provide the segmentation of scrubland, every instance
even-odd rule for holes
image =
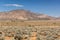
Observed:
[[[0,26],[60,26],[60,20],[55,21],[53,20],[42,20],[38,21],[40,20],[37,20],[33,21],[0,21]]]
[[[5,37],[8,37],[12,39],[13,40],[60,40],[60,21],[33,21],[35,22],[31,21],[12,21],[8,22],[10,21],[4,22],[6,21],[0,21],[0,40],[9,40]]]

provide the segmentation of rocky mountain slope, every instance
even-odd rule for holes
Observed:
[[[49,16],[48,15],[35,13],[27,10],[11,10],[13,11],[5,12],[0,12],[0,20],[53,20],[57,18]]]

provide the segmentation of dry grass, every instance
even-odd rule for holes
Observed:
[[[9,40],[9,39],[12,40],[13,39],[14,40],[14,38],[17,36],[17,38],[22,40],[29,40],[30,39],[30,40],[60,40],[60,21],[53,21],[53,20],[52,21],[45,21],[44,19],[43,21],[0,21],[0,31],[2,31],[4,33],[4,35],[2,34],[4,36],[4,38],[1,38],[5,40]],[[54,28],[49,28],[54,26]],[[57,28],[55,26],[58,26]],[[49,26],[51,26],[49,27]]]
[[[0,26],[60,26],[60,21],[45,21],[39,20],[41,21],[0,21]]]

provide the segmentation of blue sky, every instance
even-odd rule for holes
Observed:
[[[22,9],[31,10],[32,12],[36,12],[46,14],[52,16],[60,16],[60,0],[0,0],[0,12],[13,10],[18,9]]]

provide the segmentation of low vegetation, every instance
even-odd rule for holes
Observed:
[[[60,40],[60,23],[59,25],[60,21],[0,21],[0,40]],[[56,26],[57,26],[57,27],[56,28]]]
[[[45,20],[42,21],[41,19],[40,21],[38,20],[36,21],[0,21],[0,26],[60,26],[60,21],[47,20],[43,21]]]

